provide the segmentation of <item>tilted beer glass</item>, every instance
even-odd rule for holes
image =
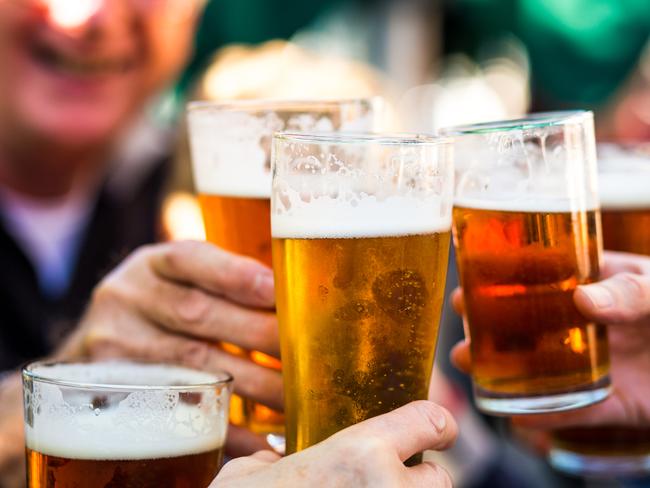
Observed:
[[[377,124],[382,102],[379,98],[362,99],[297,101],[285,100],[248,100],[225,102],[193,102],[188,105],[188,125],[195,184],[202,210],[207,240],[229,251],[254,258],[271,267],[270,197],[271,185],[270,151],[273,132],[283,130],[373,130]],[[231,421],[236,425],[245,426],[258,433],[276,434],[282,432],[284,421],[280,414],[254,401],[242,399],[235,394],[231,411]],[[259,364],[276,369],[281,368],[278,360],[257,351],[244,351],[229,344],[223,344],[224,348],[236,354],[249,355]]]
[[[277,311],[280,325],[285,401],[287,453],[295,452],[317,443],[349,425],[386,412],[417,399],[426,399],[433,362],[444,290],[450,241],[453,176],[450,140],[417,136],[283,133],[273,137],[272,235]]]
[[[496,414],[520,414],[559,411],[586,406],[604,399],[610,388],[607,332],[604,326],[590,322],[580,315],[573,301],[575,287],[598,280],[602,251],[602,243],[597,185],[595,143],[592,113],[579,111],[538,114],[522,119],[446,129],[441,132],[455,138],[456,186],[454,209],[454,242],[471,346],[472,370],[477,406],[485,412]]]

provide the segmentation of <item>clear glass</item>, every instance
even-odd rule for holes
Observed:
[[[490,414],[517,414],[551,412],[578,408],[603,400],[610,392],[608,345],[606,327],[588,321],[579,314],[573,301],[573,292],[578,285],[598,280],[602,254],[602,242],[597,180],[593,115],[589,111],[536,114],[524,119],[445,129],[443,133],[455,138],[456,187],[454,205],[454,241],[467,321],[466,332],[471,341],[472,372],[478,408]]]
[[[605,249],[646,255],[650,256],[650,145],[622,146],[602,143],[598,148],[599,170],[599,191],[601,199],[604,245]],[[609,424],[597,427],[562,429],[553,433],[552,446],[549,457],[551,463],[555,468],[572,474],[603,477],[649,475],[650,471],[650,427],[634,427]],[[616,348],[616,341],[612,340],[612,347]]]
[[[419,136],[397,135],[283,133],[273,137],[272,233],[276,296],[282,350],[286,424],[288,454],[309,447],[348,426],[415,400],[426,398],[433,362],[446,277],[450,240],[453,187],[452,149],[450,140]]]
[[[92,363],[32,363],[22,370],[23,383],[27,469],[27,486],[31,488],[129,486],[151,487],[164,486],[208,486],[217,474],[222,462],[228,423],[228,411],[233,379],[228,373],[208,373],[177,366],[118,361]]]
[[[382,107],[381,98],[341,100],[250,100],[226,102],[195,102],[188,105],[189,134],[195,183],[199,196],[208,241],[237,254],[250,256],[271,267],[270,195],[271,189],[271,139],[274,132],[284,130],[326,130],[330,131],[375,130]],[[255,402],[235,396],[231,408],[231,420],[235,425],[244,426],[259,434],[272,434],[268,441],[281,451],[282,438],[275,435],[283,432],[284,419],[281,414]],[[228,351],[244,356],[251,355],[253,360],[262,365],[279,370],[281,366],[278,360],[258,352],[248,352],[226,344]]]

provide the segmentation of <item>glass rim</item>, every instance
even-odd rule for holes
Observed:
[[[269,98],[251,99],[236,99],[219,101],[215,100],[196,100],[188,102],[186,106],[188,113],[196,112],[206,110],[235,111],[271,111],[292,110],[299,111],[304,108],[314,106],[335,107],[343,105],[360,104],[370,106],[375,103],[379,103],[383,101],[382,96],[371,96],[367,97],[332,98],[276,99]]]
[[[221,386],[232,385],[234,380],[233,375],[223,369],[216,372],[205,372],[198,369],[177,364],[157,362],[138,361],[122,359],[95,361],[81,359],[77,360],[40,360],[27,363],[20,369],[23,380],[27,377],[37,382],[83,390],[106,391],[181,391],[179,392],[202,390]],[[191,382],[187,385],[134,385],[114,383],[98,383],[54,378],[35,372],[34,369],[40,367],[49,367],[61,365],[77,365],[82,366],[90,364],[129,364],[137,366],[157,366],[181,368],[198,373],[215,377],[215,381]]]
[[[410,146],[432,146],[451,145],[454,138],[443,136],[412,133],[385,133],[363,132],[338,132],[332,131],[324,132],[316,131],[312,132],[308,131],[281,131],[274,133],[273,137],[274,141],[292,142],[310,144],[329,144],[374,145],[397,146],[403,145]]]
[[[453,126],[439,129],[439,133],[446,136],[456,136],[485,134],[495,132],[500,132],[522,130],[560,126],[582,120],[593,119],[593,112],[589,110],[566,110],[564,111],[553,111],[533,113],[523,117],[471,124]]]

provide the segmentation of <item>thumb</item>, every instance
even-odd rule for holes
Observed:
[[[624,272],[597,283],[579,286],[574,295],[574,300],[579,311],[587,318],[597,322],[609,324],[628,324],[635,323],[650,317],[650,276]]]
[[[437,450],[442,450],[451,446],[456,438],[458,430],[455,420],[448,411],[432,402],[421,400],[412,402],[385,414],[364,421],[354,425],[334,435],[337,436],[351,436],[356,439],[376,438],[380,440],[387,446],[394,449],[402,462],[414,454],[428,449]]]

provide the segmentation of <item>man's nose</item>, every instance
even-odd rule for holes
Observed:
[[[85,36],[89,32],[116,22],[122,23],[126,8],[125,0],[41,0],[47,9],[50,22],[58,29],[73,37]]]

